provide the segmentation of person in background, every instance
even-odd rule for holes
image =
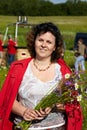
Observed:
[[[84,56],[82,56],[79,52],[75,52],[75,54],[74,54],[76,59],[75,64],[75,72],[77,73],[81,72],[85,72],[85,63]]]
[[[56,25],[50,22],[45,22],[47,23],[42,23],[35,25],[32,29],[27,35],[26,39],[27,41],[27,45],[31,58],[29,58],[21,60],[16,61],[11,64],[9,71],[0,93],[0,104],[0,130],[13,130],[15,125],[21,121],[23,120],[30,121],[41,121],[43,118],[45,121],[45,117],[48,117],[49,114],[51,114],[52,108],[48,107],[43,110],[38,111],[34,109],[35,107],[46,94],[51,90],[53,86],[57,84],[67,73],[70,74],[72,73],[71,69],[66,65],[65,61],[61,58],[61,54],[63,45],[63,41],[62,36],[59,29],[58,29]],[[65,109],[64,104],[58,104],[60,103],[56,104],[57,114],[56,112],[57,120],[54,116],[53,119],[58,125],[59,121],[60,123],[65,122],[64,115],[64,114],[58,111],[59,109],[63,110]],[[64,126],[60,126],[60,130],[65,130]],[[12,114],[16,114],[14,118],[12,118]]]
[[[15,60],[15,56],[16,52],[17,42],[16,42],[13,40],[11,35],[9,35],[8,38],[7,52],[8,64],[8,65],[12,65],[10,64]]]
[[[80,54],[81,55],[84,57],[85,53],[86,45],[85,47],[84,40],[80,38],[78,41],[78,51]]]
[[[0,33],[0,67],[1,67],[3,59],[3,46],[2,37],[2,33]]]

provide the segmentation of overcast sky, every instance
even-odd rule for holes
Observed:
[[[67,1],[68,0],[48,0],[54,3],[63,3]],[[87,0],[80,0],[83,1],[87,1]]]
[[[54,3],[62,3],[66,2],[66,0],[48,0]]]

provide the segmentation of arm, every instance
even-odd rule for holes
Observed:
[[[22,106],[21,103],[19,103],[15,98],[14,104],[13,102],[12,112],[18,115],[23,116],[23,114],[26,109],[26,107]]]

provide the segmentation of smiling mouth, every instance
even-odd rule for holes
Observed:
[[[40,49],[40,52],[45,53],[46,51],[47,50]]]
[[[40,48],[41,51],[46,51],[48,49],[44,48]]]

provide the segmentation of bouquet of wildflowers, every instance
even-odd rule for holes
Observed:
[[[85,84],[86,86],[86,81],[83,82],[83,79],[80,74],[73,73],[70,75],[71,74],[66,74],[64,78],[58,83],[59,84],[55,86],[57,87],[54,86],[52,91],[51,89],[50,92],[43,98],[42,99],[39,103],[35,108],[35,110],[39,110],[40,108],[45,109],[47,107],[52,107],[57,103],[62,103],[66,105],[67,103],[68,105],[66,106],[69,106],[69,104],[73,106],[73,109],[79,108],[80,107],[78,107],[80,103],[83,107],[84,102],[86,101],[85,105],[86,105],[86,107],[84,106],[85,107],[83,108],[87,108],[87,100],[86,88]],[[27,130],[30,126],[32,123],[32,121],[30,122],[24,120],[16,126],[18,127],[20,126],[23,130]],[[75,105],[72,105],[73,104]],[[76,108],[75,107],[76,105]]]

